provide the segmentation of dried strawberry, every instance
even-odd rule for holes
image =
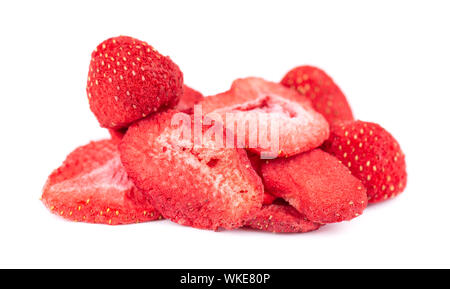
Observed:
[[[340,161],[350,169],[354,176],[361,180],[367,189],[368,198],[370,203],[374,203],[391,198],[395,197],[405,189],[407,181],[407,177],[405,156],[396,139],[387,131],[379,125],[374,123],[360,121],[336,123],[332,128],[332,132],[330,137],[323,146],[323,149],[337,157]]]
[[[198,228],[217,230],[221,228],[230,229],[241,227],[261,207],[263,195],[263,186],[260,178],[253,169],[244,149],[226,148],[213,141],[206,141],[206,134],[199,138],[204,141],[203,145],[196,145],[194,136],[180,139],[180,127],[187,129],[191,128],[191,115],[174,111],[168,111],[153,115],[130,126],[120,145],[121,158],[128,174],[139,188],[147,193],[152,200],[152,204],[167,218],[177,223]],[[188,120],[187,126],[172,125],[176,118]]]
[[[361,182],[351,174],[351,173],[337,158],[319,149],[297,155],[286,159],[282,158],[264,162],[261,169],[265,188],[274,195],[282,198],[304,215],[308,219],[314,222],[323,223],[330,223],[348,220],[360,215],[367,206],[367,201],[366,190]]]
[[[145,42],[126,36],[120,36],[105,40],[92,52],[87,85],[87,92],[91,109],[97,118],[102,127],[117,129],[127,127],[133,122],[165,107],[172,107],[176,105],[182,93],[183,76],[178,66],[167,57],[160,54],[151,46]]]
[[[90,143],[84,146],[79,147],[69,154],[63,164],[50,175],[43,189],[42,201],[52,212],[69,220],[75,221],[116,225],[148,221],[157,219],[162,217],[151,204],[147,196],[137,189],[127,175],[121,163],[117,146],[112,140],[103,140]]]
[[[278,233],[299,233],[313,231],[319,229],[322,225],[310,221],[303,215],[298,212],[295,208],[287,204],[272,204],[268,205],[264,205],[259,212],[258,211],[251,220],[247,222],[246,226],[254,229]]]
[[[282,80],[281,83],[287,87],[293,88],[302,96],[306,97],[311,100],[314,107],[320,113],[331,123],[338,121],[354,120],[353,115],[349,104],[345,96],[339,87],[334,82],[331,77],[322,70],[316,67],[310,66],[300,66],[293,69],[286,74]]]
[[[224,122],[227,128],[235,133],[238,139],[242,137],[247,149],[259,154],[268,154],[269,158],[290,156],[319,147],[329,136],[329,127],[327,121],[318,113],[312,107],[308,99],[299,96],[295,91],[288,89],[277,83],[269,82],[259,78],[247,78],[235,80],[230,90],[214,96],[207,97],[201,102],[203,113],[214,118],[220,115],[220,120]]]

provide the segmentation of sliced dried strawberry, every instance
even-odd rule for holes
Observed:
[[[274,195],[282,198],[294,207],[308,219],[314,222],[323,223],[330,223],[348,220],[360,215],[367,206],[367,201],[366,190],[361,182],[351,174],[351,173],[337,158],[319,149],[318,149],[285,159],[284,158],[267,161],[263,164],[261,169],[265,188]]]
[[[117,146],[112,140],[103,140],[90,143],[78,148],[68,155],[63,164],[50,175],[43,189],[42,201],[52,212],[69,220],[75,221],[116,225],[148,221],[157,219],[162,217],[151,204],[147,196],[137,189],[127,175],[121,163]]]
[[[313,231],[319,229],[322,225],[310,221],[303,215],[298,212],[295,208],[287,204],[272,204],[268,205],[264,205],[259,212],[258,211],[251,220],[247,222],[246,226],[254,229],[278,233],[299,233]]]
[[[259,78],[236,79],[229,91],[213,96],[207,97],[201,102],[203,112],[212,118],[222,120],[228,129],[236,134],[237,139],[241,139],[248,149],[260,154],[265,154],[271,157],[286,157],[310,150],[319,146],[328,138],[329,130],[327,121],[313,109],[309,101],[305,98],[301,98],[296,92],[276,83],[266,81]]]
[[[173,111],[167,111],[150,117],[133,124],[128,130],[120,145],[121,158],[128,174],[139,188],[148,193],[156,208],[167,218],[179,224],[200,228],[217,230],[221,228],[230,229],[241,227],[261,207],[263,195],[263,188],[261,180],[252,167],[244,149],[224,148],[214,141],[208,141],[204,133],[200,138],[204,143],[200,145],[196,144],[194,135],[184,138],[180,138],[180,128],[189,129],[193,123],[190,115]],[[174,119],[188,119],[186,126],[173,125]],[[224,133],[222,128],[220,135]]]

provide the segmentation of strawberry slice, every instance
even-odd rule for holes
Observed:
[[[117,146],[112,140],[103,140],[90,143],[84,146],[79,147],[69,154],[63,164],[50,175],[43,189],[42,201],[52,212],[69,220],[93,223],[98,223],[114,225],[148,221],[157,219],[162,217],[150,203],[149,199],[137,189],[129,179],[120,161],[120,157]]]
[[[369,203],[376,203],[396,196],[405,190],[407,179],[405,156],[401,149],[399,144],[391,134],[379,125],[374,123],[360,121],[336,123],[332,128],[332,132],[330,138],[324,144],[323,149],[337,157],[345,165],[350,169],[354,176],[361,180],[366,187]]]
[[[246,226],[254,229],[278,233],[299,233],[313,231],[319,229],[322,225],[310,221],[291,206],[287,204],[273,204],[269,205],[264,205],[259,212],[258,211],[251,220],[247,222]]]
[[[269,82],[259,78],[235,79],[230,90],[224,93],[208,97],[201,101],[203,112],[215,120],[219,116],[229,130],[234,132],[238,139],[242,137],[247,148],[259,155],[266,154],[268,158],[281,157],[286,157],[310,150],[319,146],[328,138],[329,130],[327,121],[313,109],[309,101],[305,98],[300,97],[295,91],[288,89],[277,83]]]
[[[302,97],[306,97],[312,101],[314,108],[324,116],[330,124],[336,121],[354,120],[353,115],[349,104],[345,96],[339,87],[334,82],[331,77],[322,70],[316,67],[310,66],[299,66],[288,72],[284,77],[281,82],[286,87],[294,88]]]
[[[108,39],[98,45],[92,53],[88,76],[87,91],[90,107],[102,127],[117,129],[127,127],[133,122],[165,107],[172,107],[176,105],[182,93],[183,76],[178,66],[167,57],[163,56],[147,43],[127,36],[121,36]]]
[[[208,140],[206,132],[199,138],[204,144],[197,145],[195,135],[195,122],[190,115],[174,111],[167,111],[149,117],[130,126],[119,147],[123,164],[130,177],[138,187],[149,195],[156,208],[167,218],[177,223],[198,228],[217,230],[221,228],[230,229],[241,227],[261,207],[263,195],[263,186],[260,178],[253,169],[244,149],[225,148],[214,141]],[[194,134],[184,137],[180,133],[191,129],[191,124],[194,128]],[[179,126],[177,119],[188,120]],[[209,131],[202,127],[203,132]],[[224,133],[222,127],[220,134]]]
[[[177,110],[188,113],[192,113],[193,108],[195,104],[199,103],[203,98],[203,95],[199,92],[193,89],[186,85],[183,85],[183,93],[181,97],[179,102],[175,108]]]
[[[304,215],[308,219],[314,222],[323,223],[330,223],[348,220],[360,215],[367,206],[367,201],[366,190],[361,182],[351,174],[351,173],[337,158],[319,149],[318,149],[285,159],[284,158],[267,161],[263,164],[261,169],[265,188],[274,195],[282,198]]]

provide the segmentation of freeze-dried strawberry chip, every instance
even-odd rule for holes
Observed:
[[[265,187],[268,191],[274,195],[282,198],[294,207],[307,218],[312,221],[320,223],[330,223],[348,220],[360,215],[367,206],[367,201],[366,190],[363,184],[356,178],[351,173],[338,159],[319,149],[297,155],[286,159],[282,158],[264,162],[262,166],[262,175]]]
[[[278,233],[299,233],[313,231],[319,229],[321,225],[310,221],[303,215],[298,212],[295,208],[287,204],[272,204],[268,205],[264,205],[259,212],[257,212],[253,218],[247,222],[246,226],[254,229]]]
[[[261,207],[263,195],[263,188],[261,180],[252,167],[244,149],[225,148],[213,140],[208,140],[205,129],[201,128],[203,134],[198,138],[202,143],[196,144],[195,128],[190,115],[174,111],[169,111],[155,115],[136,123],[129,128],[120,145],[121,158],[128,173],[138,187],[148,193],[154,206],[167,218],[180,224],[199,228],[216,230],[221,228],[230,229],[241,227]],[[179,125],[179,120],[187,121]],[[223,127],[219,134],[224,135]],[[192,134],[186,132],[192,128]],[[184,138],[181,132],[189,136]]]
[[[137,189],[128,177],[121,163],[117,146],[112,140],[103,140],[90,143],[75,150],[67,157],[63,164],[50,175],[43,189],[42,201],[52,212],[65,218],[74,221],[109,224],[113,225],[133,223],[154,220],[162,217],[151,204],[147,196]]]
[[[328,138],[329,132],[328,124],[324,117],[315,111],[308,100],[299,96],[296,92],[281,85],[258,78],[235,79],[230,90],[214,96],[210,96],[201,101],[203,113],[214,119],[217,119],[225,123],[226,127],[236,135],[237,140],[251,150],[266,158],[285,157],[297,154],[318,147]]]

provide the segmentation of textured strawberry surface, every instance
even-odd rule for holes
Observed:
[[[264,205],[255,215],[251,220],[247,222],[246,226],[254,229],[278,233],[297,233],[313,231],[319,229],[321,225],[310,221],[303,215],[298,212],[295,208],[287,204],[272,204],[270,205]]]
[[[262,174],[265,187],[268,191],[274,195],[282,198],[294,207],[308,219],[315,222],[324,223],[329,223],[338,222],[351,219],[361,214],[367,205],[367,201],[366,190],[361,182],[356,178],[350,172],[338,159],[327,153],[319,149],[294,156],[286,159],[284,158],[267,161],[262,165]]]
[[[183,85],[183,93],[180,98],[179,102],[175,107],[175,109],[183,112],[190,113],[192,112],[194,105],[198,103],[203,99],[203,95],[199,92],[193,89],[186,85]]]
[[[246,147],[259,154],[263,152],[270,152],[272,156],[291,156],[318,147],[328,138],[329,130],[327,121],[313,109],[308,99],[300,96],[296,92],[281,85],[258,78],[235,79],[230,90],[217,95],[206,97],[201,103],[204,114],[209,114],[213,118],[220,116],[228,129],[232,130],[239,136],[244,135]],[[278,127],[278,151],[273,151],[273,148],[268,148],[261,140],[267,139],[270,146],[272,133],[271,126]],[[243,133],[239,134],[239,125]],[[258,136],[252,138],[252,134]]]
[[[159,110],[163,107],[176,105],[182,93],[183,76],[178,66],[171,61],[169,57],[163,56],[147,43],[130,37],[121,36],[108,39],[100,44],[92,53],[88,76],[87,91],[90,107],[102,126],[108,128],[121,128],[126,127],[133,122]]]
[[[287,87],[294,88],[302,97],[306,97],[312,101],[314,108],[324,116],[331,123],[337,121],[354,120],[353,115],[349,104],[345,96],[339,87],[334,82],[331,77],[322,70],[316,67],[310,66],[300,66],[293,69],[286,74],[282,80],[281,83]]]
[[[374,203],[391,198],[396,196],[404,190],[407,182],[407,174],[406,169],[405,156],[401,149],[399,144],[392,135],[379,125],[374,123],[360,121],[336,123],[332,128],[332,132],[330,137],[323,146],[323,149],[337,157],[345,165],[350,169],[354,176],[360,179],[367,189],[368,198],[370,203]]]
[[[137,189],[128,177],[121,163],[117,146],[112,140],[103,140],[90,143],[84,146],[79,147],[69,154],[63,164],[50,175],[43,189],[42,201],[52,212],[65,218],[74,221],[109,224],[113,225],[133,223],[154,220],[162,217],[150,203],[148,198],[141,191]]]
[[[170,125],[176,111],[167,111],[150,117],[134,124],[129,128],[120,145],[121,158],[127,172],[138,187],[148,193],[152,200],[152,204],[167,218],[179,224],[200,228],[217,230],[221,228],[230,229],[241,227],[261,207],[263,195],[263,186],[260,178],[252,168],[245,151],[241,149],[220,147],[215,141],[206,141],[205,133],[202,138],[203,146],[194,145],[194,137],[183,138],[182,142],[178,133],[180,127]],[[179,112],[177,116],[185,116],[189,121],[188,127],[192,125],[190,116]]]

